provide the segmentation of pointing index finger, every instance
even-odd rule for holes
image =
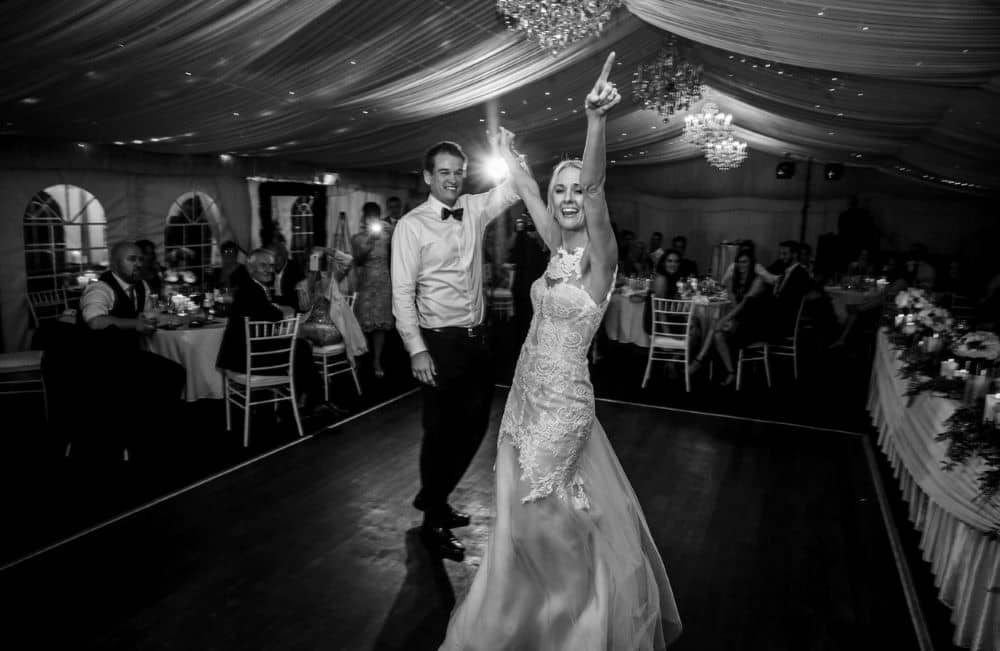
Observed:
[[[602,70],[599,77],[599,82],[607,82],[609,75],[615,60],[615,53],[613,50],[608,56],[605,62]]]

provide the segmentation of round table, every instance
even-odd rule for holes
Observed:
[[[866,290],[848,289],[838,286],[829,286],[824,289],[830,297],[835,314],[840,323],[844,323],[848,315],[848,306],[854,306],[864,304],[873,301],[881,302],[881,292],[877,289]]]
[[[184,395],[185,400],[191,402],[201,399],[223,399],[223,377],[221,371],[216,368],[216,362],[225,329],[226,319],[220,319],[197,328],[185,327],[170,330],[161,328],[144,339],[147,350],[167,358],[180,364],[185,368],[186,376]]]
[[[603,322],[605,332],[608,338],[619,343],[629,343],[643,347],[649,347],[649,336],[645,331],[643,320],[645,303],[648,299],[645,294],[632,294],[616,291],[611,298]],[[696,345],[701,338],[728,308],[731,302],[724,300],[717,301],[696,302],[693,307],[692,329],[691,338]]]

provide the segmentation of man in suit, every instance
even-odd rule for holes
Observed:
[[[291,259],[287,245],[282,236],[276,234],[274,241],[267,247],[274,255],[273,281],[271,286],[272,292],[272,301],[278,305],[291,307],[293,311],[297,309],[298,299],[295,287],[305,277],[303,272],[295,260]]]
[[[270,299],[270,287],[274,281],[275,255],[270,249],[259,248],[249,254],[246,265],[250,280],[239,287],[232,304],[217,361],[218,368],[241,373],[246,373],[246,344],[244,319],[248,317],[252,321],[277,321],[295,316],[296,310],[292,307],[277,304]],[[314,366],[309,343],[300,339],[295,342],[295,381],[299,394],[299,403],[308,411],[317,410],[322,404],[322,387],[319,376]]]
[[[81,296],[79,318],[84,332],[77,345],[76,357],[96,379],[96,385],[105,387],[115,395],[115,408],[121,410],[123,417],[113,422],[126,424],[121,431],[111,432],[126,449],[136,442],[131,437],[134,423],[152,423],[146,414],[163,414],[177,408],[186,379],[184,368],[178,363],[142,349],[142,339],[156,332],[156,322],[143,316],[148,301],[152,301],[150,288],[141,277],[142,252],[135,243],[127,241],[115,244],[110,250],[110,269],[101,275],[98,282],[88,285]]]
[[[798,250],[798,243],[790,240],[779,242],[777,259],[766,268],[770,273],[776,276],[780,276],[791,264],[793,260],[797,255],[793,252]]]
[[[811,278],[807,270],[801,262],[800,246],[797,242],[787,241],[781,245],[787,247],[791,256],[788,265],[775,281],[774,287],[776,328],[774,334],[778,339],[792,334],[801,301],[811,289]]]
[[[393,236],[391,274],[395,323],[410,357],[413,376],[423,383],[423,438],[420,460],[421,488],[414,501],[414,507],[424,512],[424,538],[430,548],[442,556],[458,560],[464,556],[464,548],[450,529],[469,524],[469,516],[452,508],[447,499],[470,464],[486,432],[493,395],[493,363],[484,323],[485,313],[482,282],[484,233],[488,223],[505,212],[518,198],[510,180],[484,194],[461,195],[468,158],[457,143],[445,141],[432,146],[425,155],[423,177],[430,190],[429,198],[400,219]]]

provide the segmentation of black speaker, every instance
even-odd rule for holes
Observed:
[[[783,161],[776,166],[775,175],[777,179],[789,179],[793,177],[795,173],[795,166],[794,162],[788,161]]]
[[[841,179],[844,171],[844,165],[837,163],[827,163],[824,168],[824,176],[827,181],[833,181]]]

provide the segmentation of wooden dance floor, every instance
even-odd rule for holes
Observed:
[[[487,540],[492,499],[495,434],[506,393],[498,389],[491,432],[452,502],[472,513],[474,526],[456,531],[471,552],[462,564],[430,558],[418,538],[419,513],[409,505],[418,485],[417,459],[421,436],[420,393],[411,394],[359,418],[161,502],[0,572],[6,646],[19,637],[31,648],[158,649],[437,649],[451,610],[467,589]],[[673,649],[709,650],[914,649],[916,642],[860,436],[842,433],[600,401],[597,413],[638,495],[673,585],[686,631]]]

